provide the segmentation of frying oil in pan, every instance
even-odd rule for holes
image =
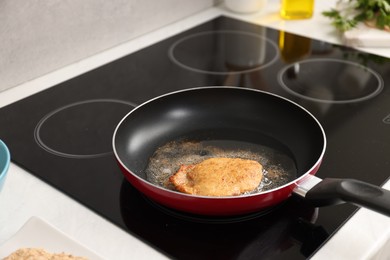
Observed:
[[[186,165],[199,163],[205,159],[219,157],[248,159],[257,161],[263,165],[263,179],[257,190],[250,192],[253,193],[268,190],[279,187],[297,178],[297,170],[293,159],[284,152],[279,149],[275,149],[268,146],[238,141],[226,140],[212,140],[210,141],[172,141],[158,148],[150,159],[146,172],[147,179],[152,183],[169,189],[174,190],[174,186],[169,183],[169,177],[178,171],[181,165]]]

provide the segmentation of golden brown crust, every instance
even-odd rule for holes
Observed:
[[[226,196],[239,195],[243,193],[252,191],[258,187],[262,178],[262,165],[256,161],[237,158],[209,158],[197,164],[191,165],[182,165],[178,171],[178,172],[173,175],[169,179],[178,191],[189,194],[211,196]]]

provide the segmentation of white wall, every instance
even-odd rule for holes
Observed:
[[[17,85],[109,48],[197,12],[213,5],[213,0],[0,0],[0,91]]]

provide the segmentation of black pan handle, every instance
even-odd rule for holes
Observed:
[[[390,191],[374,185],[361,181],[353,179],[344,179],[326,178],[323,180],[314,176],[310,176],[311,181],[300,183],[294,192],[304,197],[306,202],[307,201],[315,206],[323,206],[339,204],[346,202],[354,204],[358,206],[367,208],[385,215],[390,216]],[[302,190],[306,190],[307,191],[302,193]]]

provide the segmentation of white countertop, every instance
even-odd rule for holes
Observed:
[[[166,259],[163,255],[90,210],[12,163],[3,189],[0,194],[0,245],[17,232],[28,219],[33,216],[38,216],[55,226],[80,243],[93,250],[105,258],[110,259]],[[226,10],[223,6],[212,8],[111,49],[46,75],[0,93],[0,107],[10,104],[20,99],[47,88],[147,46],[223,14],[228,16],[326,41],[333,43],[340,43],[340,38],[331,25],[329,20],[321,15],[321,11],[329,9],[335,5],[335,1],[317,0],[314,17],[308,20],[286,21],[281,20],[278,13],[279,1],[275,0],[269,0],[265,9],[253,14],[243,15],[234,14]],[[390,254],[378,252],[378,248],[390,242],[390,218],[381,215],[362,208],[331,239],[314,257],[314,259],[369,259],[375,256],[375,259],[390,259]],[[374,49],[365,48],[365,51],[383,56],[390,57],[390,48]],[[384,186],[390,189],[390,182]]]

